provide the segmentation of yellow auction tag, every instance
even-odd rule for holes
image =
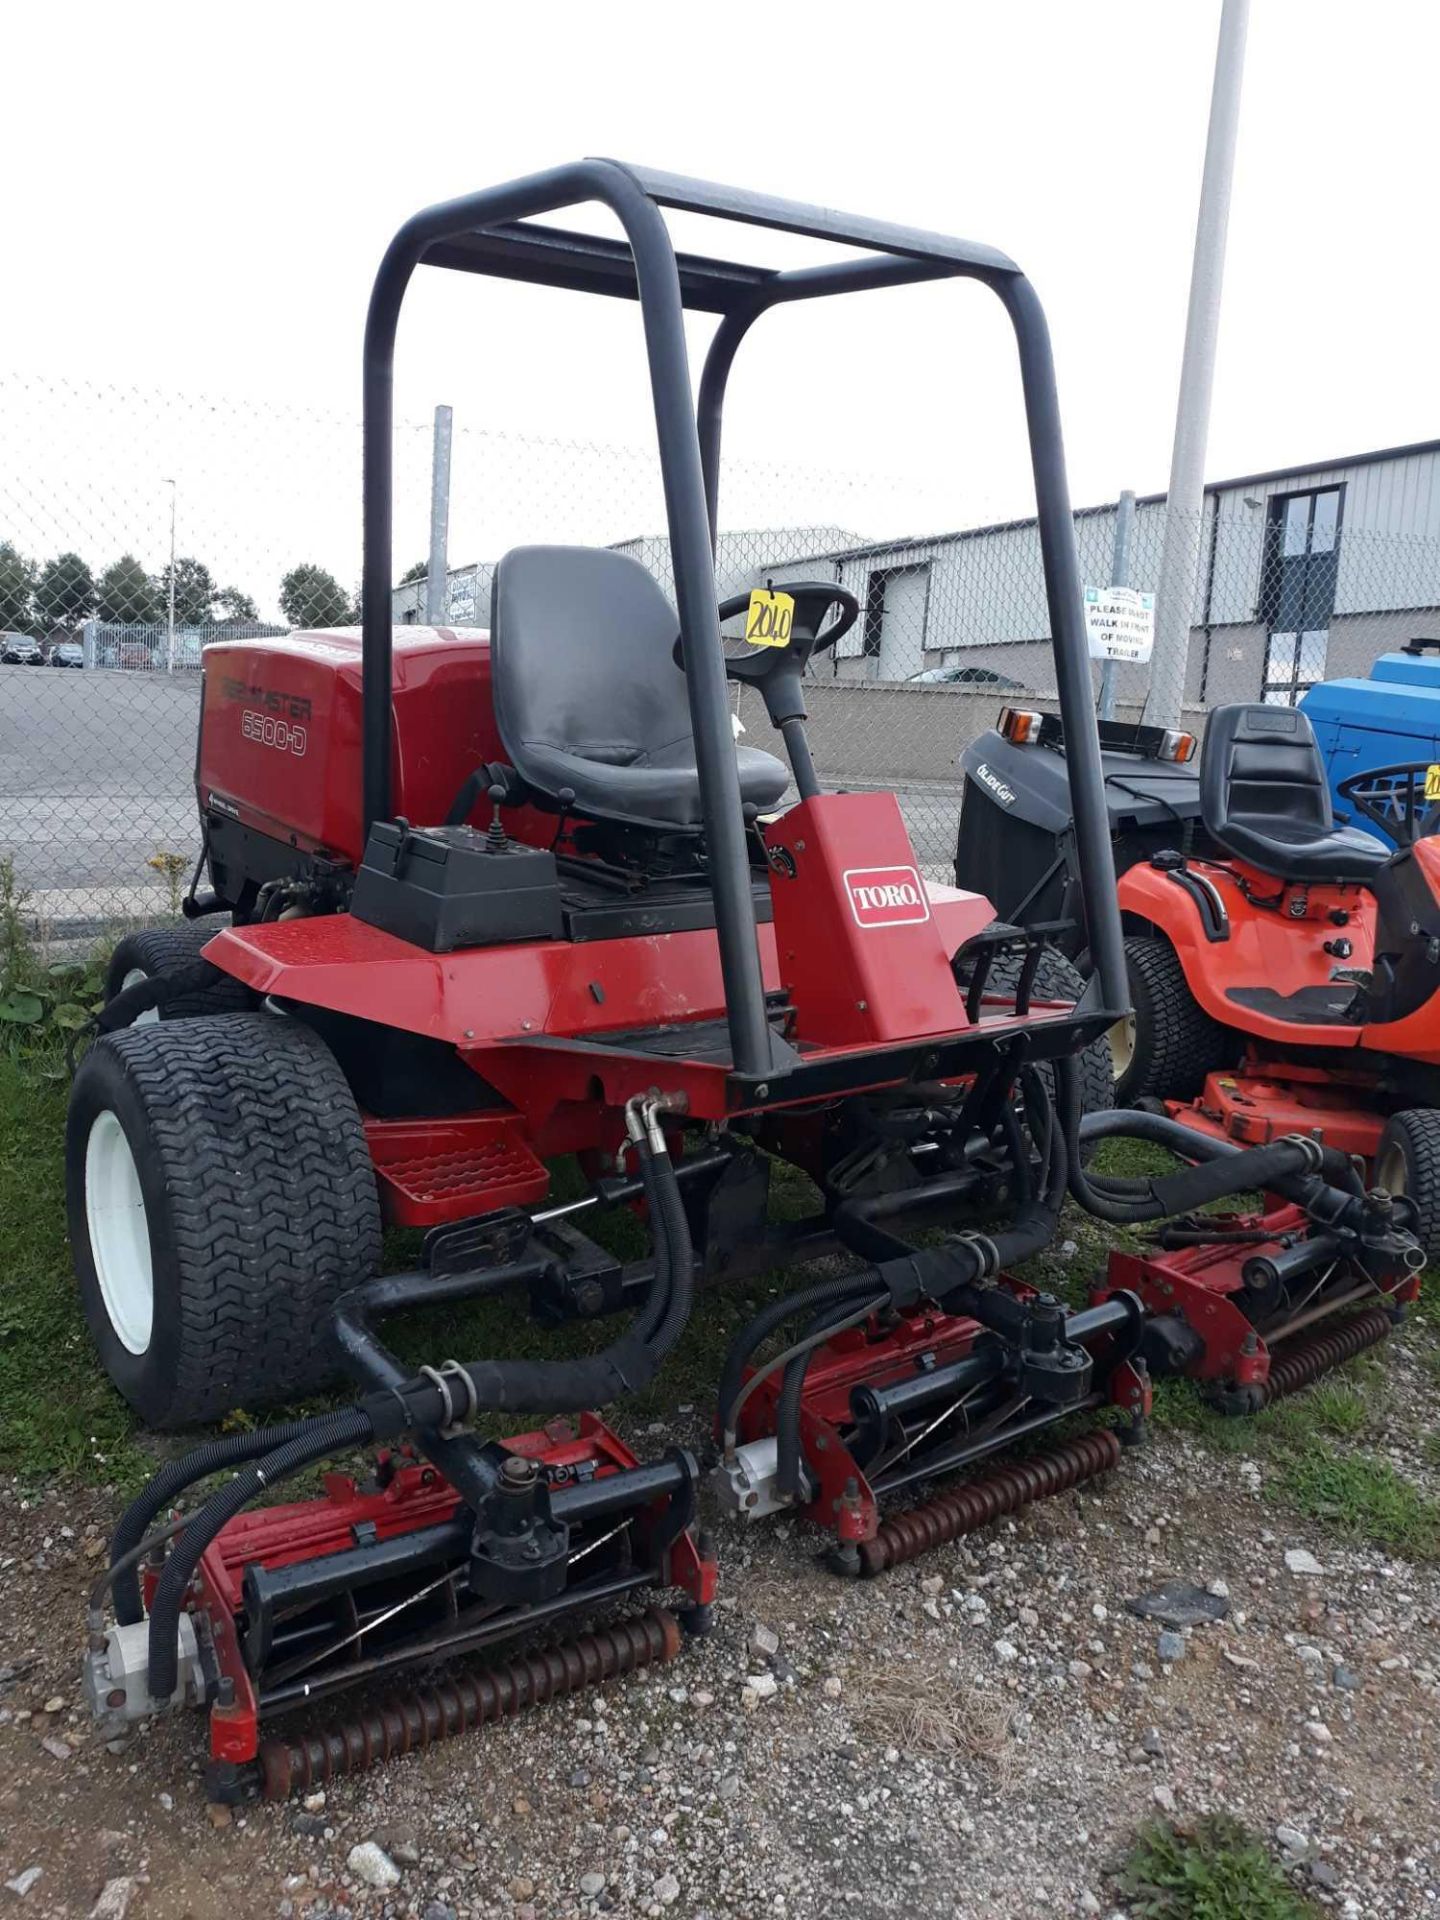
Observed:
[[[1440,801],[1440,764],[1431,764],[1426,769],[1424,789],[1424,798],[1427,802]]]
[[[752,645],[780,648],[789,645],[794,615],[794,598],[783,592],[756,588],[750,595],[744,639]]]

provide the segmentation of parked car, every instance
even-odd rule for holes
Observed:
[[[954,663],[926,669],[909,677],[908,684],[945,685],[967,685],[991,691],[1014,692],[1024,691],[1021,683],[984,667]]]
[[[7,664],[40,664],[43,657],[39,644],[31,637],[16,633],[5,633],[3,637],[3,644],[0,648],[0,660]]]
[[[80,643],[72,641],[65,641],[56,644],[50,653],[49,664],[54,667],[83,669],[84,665],[84,650]]]

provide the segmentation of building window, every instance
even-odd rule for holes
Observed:
[[[1328,634],[1324,629],[1302,632],[1271,632],[1267,641],[1262,697],[1266,704],[1295,705],[1301,696],[1325,676]]]
[[[1292,705],[1325,674],[1329,629],[1334,610],[1338,574],[1344,487],[1334,486],[1271,497],[1269,502],[1257,613],[1268,628],[1261,698],[1267,703]]]
[[[1259,615],[1273,631],[1293,634],[1328,630],[1333,612],[1338,572],[1344,487],[1332,487],[1270,498],[1259,597]]]
[[[863,626],[862,655],[871,664],[867,671],[878,679],[905,680],[925,665],[929,602],[930,565],[923,563],[877,569],[868,575]]]

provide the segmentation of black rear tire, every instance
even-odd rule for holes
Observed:
[[[141,980],[195,973],[201,967],[200,952],[224,924],[212,917],[171,927],[145,929],[123,936],[113,951],[106,972],[104,999],[107,1006],[123,991]],[[255,1005],[255,995],[241,983],[211,967],[202,980],[187,985],[160,1006],[138,1016],[139,1024],[248,1010]]]
[[[1082,1115],[1111,1109],[1115,1105],[1114,1080],[1108,1039],[1102,1035],[1077,1056]],[[1079,1001],[1086,984],[1085,975],[1059,950],[1047,946],[1041,953],[1032,988],[1033,1001]],[[1018,984],[1024,956],[1018,951],[998,953],[991,963],[986,990],[1014,991]],[[1039,1069],[1053,1100],[1055,1091],[1052,1069],[1042,1062]]]
[[[1401,1110],[1386,1120],[1375,1160],[1375,1183],[1393,1194],[1402,1194],[1414,1203],[1418,1216],[1413,1229],[1424,1251],[1427,1268],[1440,1263],[1440,1112],[1425,1108]]]
[[[247,1013],[129,1027],[99,1040],[83,1058],[72,1087],[65,1139],[68,1225],[82,1305],[108,1375],[150,1427],[179,1427],[313,1392],[338,1371],[327,1322],[335,1298],[378,1272],[381,1226],[373,1169],[357,1107],[333,1054],[310,1028],[277,1015]]]
[[[1122,1022],[1107,1043],[1110,1050],[1114,1105],[1133,1106],[1144,1097],[1189,1100],[1201,1092],[1206,1074],[1234,1063],[1239,1054],[1239,1038],[1209,1016],[1194,1000],[1177,953],[1167,940],[1156,937],[1127,937],[1124,947],[1133,1011],[1133,1026]]]

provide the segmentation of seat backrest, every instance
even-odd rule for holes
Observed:
[[[1265,827],[1279,825],[1323,836],[1333,829],[1333,808],[1323,760],[1308,716],[1298,709],[1256,703],[1224,706],[1214,709],[1207,720],[1200,765],[1201,814],[1207,831],[1222,842],[1229,825]]]
[[[691,736],[686,677],[673,658],[679,620],[652,574],[634,558],[611,550],[561,546],[530,546],[511,550],[497,565],[493,576],[490,639],[493,696],[498,730],[513,763],[524,774],[527,745],[550,747],[604,764],[626,766],[640,756]]]

